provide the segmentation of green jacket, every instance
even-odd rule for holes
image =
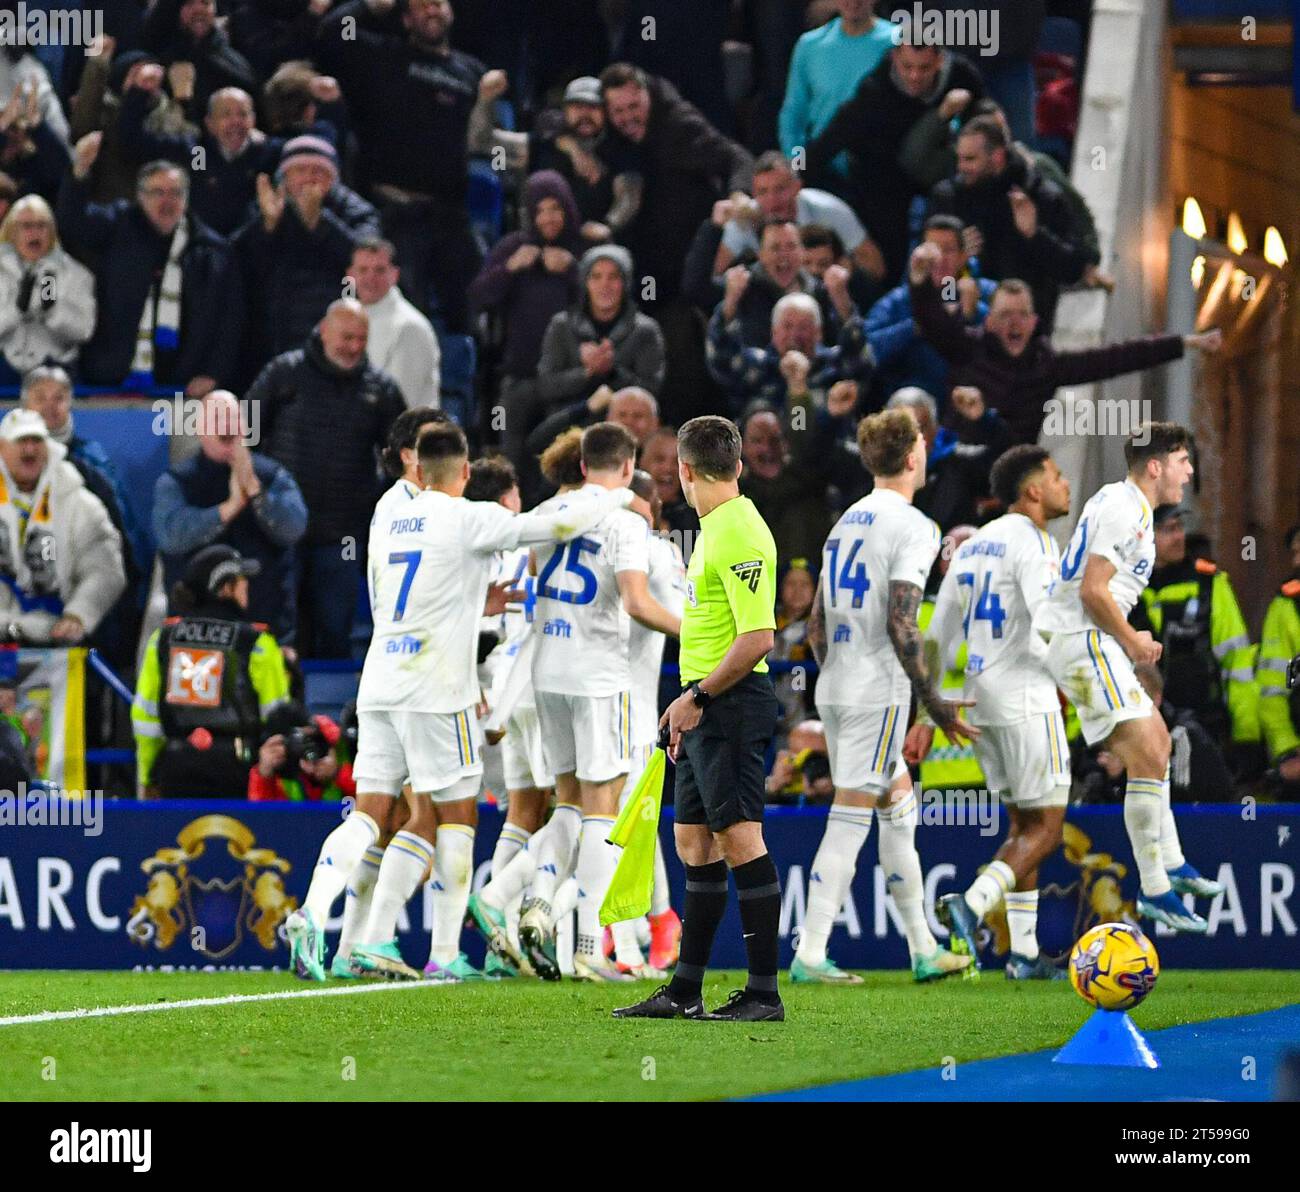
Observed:
[[[1264,620],[1256,679],[1259,701],[1259,718],[1269,757],[1274,762],[1300,748],[1300,727],[1292,713],[1292,699],[1286,683],[1286,673],[1289,662],[1300,653],[1300,576],[1286,582],[1269,606]]]
[[[1229,718],[1232,742],[1242,744],[1260,741],[1258,697],[1254,674],[1256,650],[1252,643],[1228,574],[1205,559],[1188,559],[1184,563],[1158,569],[1142,595],[1142,604],[1131,619],[1141,629],[1143,615],[1154,636],[1165,646],[1160,668],[1166,679],[1166,696],[1173,705],[1195,712],[1201,711],[1197,700],[1174,688],[1175,651],[1171,647],[1170,627],[1175,623],[1204,634],[1203,642],[1212,656],[1203,661],[1212,670],[1217,667],[1220,698]]]
[[[165,735],[159,713],[159,703],[165,698],[164,685],[165,678],[158,655],[159,630],[155,630],[147,644],[131,710],[131,718],[136,747],[137,778],[140,789],[149,784],[154,765],[165,744]],[[275,638],[260,624],[255,627],[260,629],[249,658],[249,679],[256,696],[263,721],[273,707],[289,698],[289,678],[282,652]]]
[[[979,790],[986,786],[972,743],[950,741],[942,731],[936,727],[930,751],[920,767],[922,790]],[[943,674],[940,691],[950,698],[961,698],[964,686],[967,657],[967,644],[962,641],[952,667]],[[925,597],[918,610],[918,626],[924,635],[934,611],[934,597]]]

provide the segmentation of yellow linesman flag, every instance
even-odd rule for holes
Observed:
[[[663,748],[656,748],[638,782],[611,829],[608,840],[623,850],[600,910],[601,926],[645,916],[650,910],[654,877],[654,861],[665,773],[666,756]]]

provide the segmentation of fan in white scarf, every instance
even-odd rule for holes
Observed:
[[[178,346],[181,311],[182,272],[181,259],[188,242],[187,223],[183,219],[176,227],[160,283],[147,294],[137,332],[135,353],[128,384],[151,386],[154,380],[155,348],[173,350]]]
[[[49,462],[34,492],[21,498],[25,508],[20,508],[15,499],[21,492],[4,464],[0,459],[0,577],[11,585],[24,604],[45,603],[44,599],[58,593],[58,578],[52,529],[51,486],[55,470],[64,453],[61,445],[51,442]]]

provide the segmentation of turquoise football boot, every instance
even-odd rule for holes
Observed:
[[[828,957],[816,965],[805,964],[796,956],[791,965],[789,972],[792,983],[817,983],[833,985],[851,986],[862,985],[865,981],[860,975],[841,969]]]
[[[326,980],[324,964],[325,941],[323,932],[318,928],[310,912],[304,907],[292,912],[285,920],[286,935],[290,946],[290,964],[300,979],[321,982]]]

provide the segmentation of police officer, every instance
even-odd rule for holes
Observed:
[[[131,713],[137,748],[137,774],[142,797],[245,797],[267,714],[289,696],[289,681],[280,647],[263,624],[248,621],[248,579],[259,571],[259,564],[226,545],[211,545],[194,555],[172,593],[172,605],[179,615],[169,617],[148,641]]]
[[[1269,605],[1264,620],[1257,676],[1260,722],[1269,759],[1284,783],[1293,790],[1300,787],[1300,686],[1290,682],[1300,659],[1300,524],[1287,531],[1287,546],[1291,556],[1292,572]]]
[[[1129,618],[1135,628],[1149,630],[1163,648],[1160,664],[1166,700],[1178,709],[1190,711],[1217,741],[1240,756],[1260,739],[1258,704],[1254,682],[1254,651],[1230,579],[1213,562],[1188,552],[1183,509],[1174,505],[1161,505],[1154,511],[1155,563],[1150,582]]]

